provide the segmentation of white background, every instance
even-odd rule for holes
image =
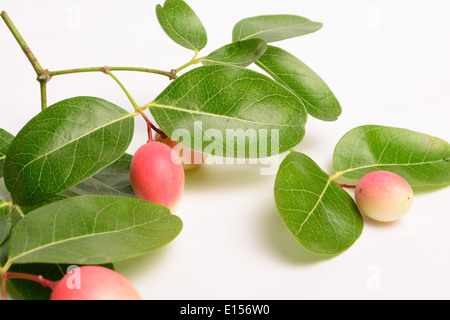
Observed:
[[[175,212],[184,222],[183,231],[171,244],[150,254],[116,264],[116,269],[132,281],[144,299],[450,299],[450,211],[449,188],[416,189],[413,208],[402,220],[387,225],[367,221],[362,236],[348,251],[336,257],[321,257],[308,252],[298,245],[278,216],[273,197],[274,175],[260,175],[260,165],[208,165],[186,175],[185,193]],[[300,58],[324,79],[341,102],[343,113],[337,122],[323,122],[310,118],[305,139],[294,149],[307,154],[329,173],[333,173],[331,161],[334,147],[342,135],[358,125],[375,124],[401,127],[433,135],[449,141],[450,33],[449,2],[445,0],[415,1],[348,0],[256,1],[229,0],[221,1],[190,0],[189,3],[203,21],[209,37],[208,45],[202,53],[206,54],[231,41],[231,29],[240,19],[261,14],[297,14],[324,23],[323,29],[316,33],[276,44]],[[0,0],[0,10],[6,10],[43,66],[51,70],[108,65],[146,67],[168,70],[182,65],[191,59],[192,53],[172,42],[158,25],[154,8],[159,1],[122,1]],[[40,109],[39,87],[34,71],[4,24],[0,20],[0,126],[15,135]],[[68,97],[84,95],[101,97],[132,111],[132,106],[113,80],[100,72],[54,77],[48,84],[49,105]],[[140,105],[150,102],[169,84],[169,80],[158,75],[118,72],[119,77]],[[146,129],[142,118],[136,118],[136,134],[128,151],[132,153],[146,141]],[[8,196],[3,186],[1,196]]]

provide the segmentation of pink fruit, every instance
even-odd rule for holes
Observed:
[[[166,144],[170,147],[178,154],[181,159],[183,166],[184,170],[191,170],[200,167],[204,163],[205,159],[205,155],[198,151],[192,150],[182,146],[177,142],[168,137],[162,138],[161,134],[156,134],[155,141],[159,141]]]
[[[397,174],[387,171],[374,171],[364,176],[357,184],[355,192],[355,200],[362,213],[375,220],[385,222],[395,221],[401,218],[408,212],[412,205],[413,197],[413,191],[407,181]]]
[[[97,266],[83,266],[73,270],[65,275],[54,287],[51,296],[50,300],[141,300],[140,296],[131,283],[124,277],[120,274],[110,269]]]
[[[133,189],[138,198],[163,205],[172,210],[176,207],[180,199],[184,189],[185,178],[183,167],[179,158],[170,147],[163,143],[151,141],[139,148],[134,155],[130,167],[130,176]]]

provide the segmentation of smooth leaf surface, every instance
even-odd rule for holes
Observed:
[[[133,114],[111,103],[101,99],[92,97],[77,97],[64,100],[47,108],[32,119],[23,127],[12,142],[5,161],[5,185],[10,192],[13,200],[20,205],[29,205],[78,184],[118,159],[128,148],[134,133],[134,123]]]
[[[12,223],[13,229],[17,224],[24,216],[30,212],[39,208],[58,201],[68,198],[68,196],[59,194],[57,194],[38,202],[31,205],[23,205],[25,206],[14,205],[10,213],[10,218]]]
[[[273,46],[268,46],[266,51],[255,63],[270,75],[278,82],[291,90],[301,99],[310,115],[316,118],[327,121],[333,121],[337,120],[342,111],[340,104],[336,97],[326,83],[311,69],[296,57],[284,50]]]
[[[322,254],[338,254],[348,249],[361,235],[363,228],[363,220],[359,210],[352,197],[336,183],[311,159],[302,153],[292,152],[282,162],[276,177],[275,186],[275,200],[279,213],[288,229],[303,247],[315,253]]]
[[[170,213],[169,209],[157,204],[138,199],[123,197],[97,196],[79,196],[55,202],[30,212],[17,224],[12,233],[9,248],[9,262],[14,263],[57,263],[80,264],[96,264],[111,263],[138,256],[161,247],[169,243],[180,233],[182,226],[181,219]]]
[[[235,26],[232,34],[233,42],[236,41],[254,38],[259,38],[263,39],[268,43],[279,41],[312,33],[317,31],[323,27],[322,23],[312,21],[304,17],[293,15],[264,15],[244,19],[238,22]]]
[[[156,99],[150,106],[150,110],[156,121],[165,133],[173,138],[177,135],[183,136],[182,144],[189,148],[221,156],[241,158],[250,158],[265,157],[283,152],[297,145],[304,136],[307,113],[301,102],[293,93],[270,78],[252,70],[222,66],[204,66],[192,70],[184,74],[169,85]]]
[[[132,157],[132,155],[125,153],[120,158],[91,177],[77,185],[68,189],[68,194],[73,195],[108,195],[113,196],[136,197],[133,190],[130,179],[130,168]]]
[[[10,232],[12,225],[11,221],[9,217],[9,212],[11,207],[11,203],[0,200],[0,246],[3,242],[8,236]]]
[[[207,65],[220,64],[241,67],[246,67],[254,62],[263,55],[267,48],[267,44],[263,39],[255,38],[231,43],[220,48],[211,53],[207,56],[202,59],[202,64],[206,66]]]
[[[9,242],[9,238],[8,238],[1,244],[0,245],[0,265],[2,265],[2,266],[6,263],[7,259],[8,249]]]
[[[333,158],[334,168],[337,172],[350,179],[359,179],[369,172],[380,170],[386,170],[399,174],[413,186],[430,186],[445,185],[450,183],[450,154],[449,143],[439,138],[406,129],[373,125],[367,125],[355,128],[344,135],[335,147]]]
[[[14,138],[14,136],[8,132],[3,129],[0,129],[0,178],[3,177],[4,173],[4,163],[6,156],[6,154],[10,145]]]
[[[166,0],[163,6],[157,4],[156,12],[159,23],[168,36],[176,43],[190,50],[199,51],[205,47],[207,43],[207,33],[201,21],[192,9],[183,0]]]

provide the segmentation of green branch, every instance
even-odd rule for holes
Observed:
[[[111,71],[130,71],[143,72],[162,75],[167,76],[171,80],[176,78],[176,70],[168,71],[164,71],[155,69],[135,67],[106,67]],[[77,73],[94,72],[104,72],[105,67],[88,67],[90,68],[78,68],[62,70],[54,71],[49,71],[48,74],[49,76],[53,76],[71,74]]]
[[[40,64],[23,38],[5,11],[1,11],[1,16],[20,46],[32,65],[38,77],[44,74],[44,70]]]
[[[37,79],[40,83],[41,95],[41,109],[44,110],[47,106],[47,98],[46,83],[52,78],[48,76],[48,71],[42,67],[33,53],[11,20],[5,11],[2,11],[0,15],[20,46],[22,50],[30,62],[35,71],[37,75]]]
[[[137,112],[141,109],[140,107],[135,101],[131,95],[125,87],[113,73],[112,75],[110,68],[106,67],[103,67],[103,72],[108,75],[111,76],[122,89],[127,96],[129,100],[133,106],[136,112]]]

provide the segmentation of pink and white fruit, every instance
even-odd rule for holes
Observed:
[[[403,217],[411,208],[413,200],[413,192],[411,187],[405,179],[394,173],[387,171],[374,171],[361,178],[356,187],[355,194],[355,200],[362,213],[371,218],[378,221],[387,222],[395,221]]]
[[[190,149],[182,146],[182,145],[168,137],[163,138],[160,134],[156,134],[155,141],[159,141],[166,144],[174,150],[178,154],[181,159],[183,166],[184,170],[191,170],[200,167],[204,163],[206,155],[201,152]]]
[[[65,275],[54,287],[51,296],[50,300],[141,300],[140,296],[129,280],[120,274],[110,269],[98,266],[83,266],[73,270]]]
[[[169,146],[160,142],[155,142],[151,141],[139,148],[133,156],[130,168],[130,172],[131,184],[137,197],[141,199],[160,204],[174,210],[178,203],[184,190],[185,177],[183,167],[179,158]]]

